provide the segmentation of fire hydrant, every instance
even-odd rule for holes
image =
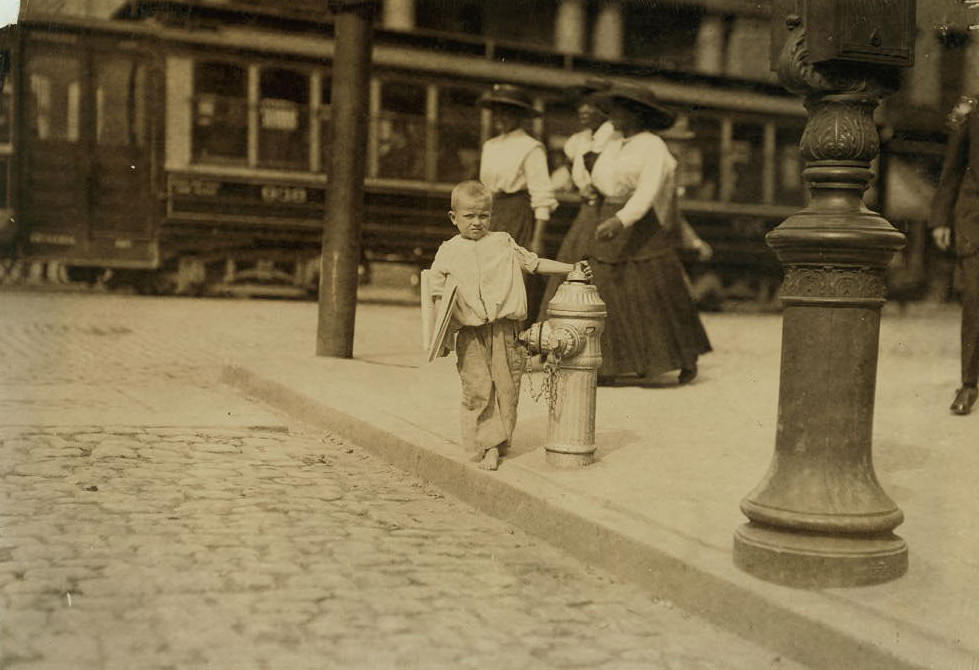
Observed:
[[[545,449],[547,463],[559,467],[581,467],[594,463],[597,374],[601,364],[600,338],[605,326],[606,308],[595,286],[591,284],[580,267],[576,266],[561,285],[547,306],[548,320],[535,324],[519,335],[519,339],[531,353],[546,355],[547,389],[549,416]]]

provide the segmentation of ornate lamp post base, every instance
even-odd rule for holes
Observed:
[[[872,462],[872,434],[881,308],[885,301],[887,264],[904,243],[904,235],[863,204],[862,196],[873,174],[870,165],[879,152],[879,139],[873,115],[880,98],[897,87],[897,71],[886,66],[812,62],[800,16],[786,16],[788,31],[778,62],[779,79],[789,90],[804,95],[809,118],[799,146],[806,163],[803,175],[810,193],[810,203],[766,236],[786,272],[780,295],[783,304],[782,355],[775,451],[767,474],[742,501],[741,509],[750,522],[735,530],[734,563],[744,571],[768,581],[805,588],[846,587],[885,582],[900,577],[908,570],[908,545],[892,532],[903,520],[903,513],[880,486]],[[827,16],[846,17],[868,3],[834,3],[841,13],[823,12],[829,5],[806,4],[816,22]]]
[[[734,562],[741,570],[770,582],[803,588],[825,588],[861,586],[887,582],[902,576],[908,568],[908,548],[904,540],[892,533],[853,536],[829,535],[814,533],[788,532],[753,522],[741,526],[735,531],[734,546]]]

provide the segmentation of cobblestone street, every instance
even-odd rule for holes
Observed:
[[[518,530],[477,513],[334,436],[320,434],[235,394],[216,380],[226,352],[274,347],[282,312],[309,314],[311,351],[315,327],[315,303],[157,299],[93,294],[40,294],[0,292],[0,626],[0,667],[10,670],[166,669],[491,668],[725,669],[796,668],[802,667],[586,566]]]

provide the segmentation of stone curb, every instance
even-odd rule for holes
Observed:
[[[483,512],[518,527],[577,557],[711,622],[771,650],[815,668],[858,668],[862,670],[900,670],[914,668],[973,669],[977,659],[900,621],[886,620],[824,592],[801,591],[772,585],[735,572],[726,556],[723,564],[696,556],[705,552],[695,541],[654,527],[624,510],[613,509],[550,484],[540,475],[509,464],[506,472],[489,473],[420,445],[442,439],[405,426],[403,430],[392,417],[362,417],[313,398],[235,363],[222,369],[221,381],[311,426],[326,429]]]

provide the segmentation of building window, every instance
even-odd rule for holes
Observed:
[[[505,11],[489,11],[482,17],[483,33],[488,38],[506,42],[517,42],[544,48],[552,48],[554,41],[554,30],[557,14],[557,4],[552,0],[525,0],[521,2],[509,3]]]
[[[380,114],[373,128],[378,155],[378,177],[419,180],[424,178],[426,138],[426,90],[423,85],[395,82],[384,82],[381,87]]]
[[[699,8],[681,7],[673,3],[665,3],[659,7],[651,7],[649,2],[624,5],[624,24],[626,33],[623,41],[627,58],[654,61],[667,68],[686,71],[694,71],[697,59],[696,47],[702,12]]]
[[[734,123],[727,165],[730,169],[731,187],[731,202],[758,203],[763,202],[764,156],[763,158],[764,136],[764,129],[762,125],[753,123]]]
[[[285,69],[268,68],[261,71],[259,84],[258,159],[261,165],[269,167],[309,169],[309,78],[306,74]]]
[[[30,92],[30,103],[28,124],[31,132],[36,139],[47,141],[64,141],[74,143],[79,141],[80,66],[76,58],[52,55],[36,55],[28,61],[27,74]]]
[[[214,62],[198,62],[194,66],[193,127],[193,154],[195,159],[201,161],[222,161],[243,162],[247,160],[248,150],[248,137],[247,70],[236,65]]]
[[[439,140],[438,177],[439,181],[452,183],[478,177],[481,150],[480,137],[480,113],[476,104],[480,92],[471,89],[453,88],[441,88],[439,92],[439,110],[438,133]]]
[[[804,186],[802,177],[803,161],[800,149],[800,142],[803,128],[799,126],[778,127],[776,134],[776,202],[783,205],[802,204],[805,198]]]
[[[416,13],[417,27],[446,32],[462,33],[468,35],[479,36],[484,33],[484,14],[482,3],[470,2],[449,3],[444,0],[418,0]]]

